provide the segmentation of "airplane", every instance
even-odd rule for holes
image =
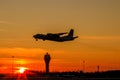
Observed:
[[[43,41],[47,40],[60,42],[69,41],[71,41],[77,38],[78,38],[78,36],[74,37],[73,38],[74,29],[71,29],[69,33],[67,34],[69,35],[61,36],[68,33],[67,32],[63,33],[55,33],[57,34],[49,33],[45,34],[47,35],[43,34],[38,34],[32,36],[36,39],[37,42],[39,40],[37,39],[42,39]]]

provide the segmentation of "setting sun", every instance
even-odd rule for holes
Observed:
[[[19,70],[20,73],[24,73],[25,72],[25,68],[23,67],[22,66]]]

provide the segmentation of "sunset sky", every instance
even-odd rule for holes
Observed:
[[[14,67],[25,67],[32,70],[45,71],[45,66],[43,58],[47,51],[51,55],[50,70],[51,71],[74,71],[83,70],[83,66],[84,64],[85,66],[84,72],[85,71],[97,71],[97,67],[99,64],[100,68],[100,71],[109,70],[113,70],[120,69],[120,0],[0,0],[0,72],[4,71],[4,72],[11,68],[13,61],[12,56],[14,56]],[[45,34],[47,33],[51,33],[68,32],[71,28],[75,30],[74,36],[78,36],[80,37],[73,41],[67,42],[63,42],[43,41],[41,40],[37,41],[32,37],[34,34],[41,33]],[[83,64],[83,60],[84,61],[86,62]]]

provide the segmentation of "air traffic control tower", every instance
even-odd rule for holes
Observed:
[[[49,65],[51,58],[49,54],[47,52],[44,56],[44,60],[46,65],[46,74],[50,73],[49,72]]]

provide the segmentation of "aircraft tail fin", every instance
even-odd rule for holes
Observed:
[[[71,29],[68,35],[69,36],[73,37],[74,30],[72,29]]]

